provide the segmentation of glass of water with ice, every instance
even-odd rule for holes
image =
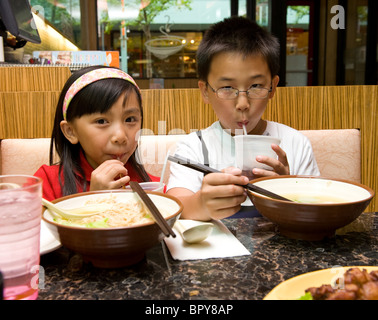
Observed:
[[[3,276],[4,286],[3,298],[7,300],[31,299],[36,299],[38,295],[38,278],[40,251],[40,228],[42,208],[41,200],[42,196],[42,180],[36,177],[23,175],[0,175],[0,270]]]

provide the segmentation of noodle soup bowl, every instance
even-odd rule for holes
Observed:
[[[144,257],[146,251],[160,242],[165,236],[158,226],[154,221],[146,221],[128,226],[106,227],[101,226],[91,227],[64,224],[52,213],[47,209],[45,209],[42,216],[48,227],[63,246],[82,255],[84,261],[92,263],[95,267],[104,268],[116,268],[123,267],[135,264],[141,261]],[[83,206],[89,202],[97,202],[106,201],[111,197],[115,198],[117,203],[127,203],[139,201],[138,195],[131,191],[123,190],[108,191],[85,192],[64,197],[51,201],[63,209],[71,209]],[[179,217],[182,211],[183,207],[179,200],[169,195],[151,191],[146,192],[165,218],[168,224],[172,226]]]
[[[278,226],[278,230],[281,235],[291,238],[304,240],[315,241],[334,236],[337,229],[344,227],[357,219],[366,208],[376,193],[370,188],[361,184],[343,180],[309,176],[287,176],[278,176],[266,177],[255,179],[249,182],[255,185],[273,192],[293,201],[294,202],[273,199],[254,192],[250,193],[252,201],[256,208],[260,213]]]

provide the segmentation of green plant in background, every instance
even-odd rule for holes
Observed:
[[[301,19],[306,16],[309,16],[310,12],[310,7],[308,6],[289,6],[291,10],[295,12],[296,14],[296,16],[294,24],[298,24]]]
[[[127,23],[131,26],[136,26],[143,31],[146,37],[146,41],[151,40],[151,33],[150,26],[153,22],[156,16],[162,12],[172,7],[177,7],[178,9],[185,8],[190,9],[191,0],[135,0],[141,3],[140,11],[138,17],[134,20]],[[146,74],[147,78],[152,78],[151,52],[146,49],[146,58],[147,62],[146,69]]]
[[[138,16],[135,20],[128,23],[131,26],[138,26],[144,33],[148,41],[151,37],[150,26],[157,15],[166,10],[172,7],[176,7],[179,9],[184,8],[191,9],[191,0],[141,0],[141,9]]]
[[[105,11],[101,12],[101,15],[99,23],[104,29],[104,33],[109,34],[115,25],[116,24],[115,21],[110,20],[108,11]]]
[[[357,13],[359,21],[361,21],[367,24],[368,16],[368,7],[366,6],[358,6],[357,9]]]

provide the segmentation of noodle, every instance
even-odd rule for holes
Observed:
[[[126,202],[117,202],[116,197],[112,194],[110,197],[104,198],[99,198],[87,201],[85,204],[96,204],[103,203],[110,204],[110,209],[94,215],[80,219],[70,219],[56,218],[55,221],[64,225],[77,226],[92,228],[101,228],[124,227],[147,223],[155,221],[149,211],[141,201],[131,199]],[[164,217],[168,217],[169,213],[159,208],[159,210]]]

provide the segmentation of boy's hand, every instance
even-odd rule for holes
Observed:
[[[255,178],[266,176],[281,175],[290,175],[290,170],[285,151],[275,144],[272,144],[272,148],[276,153],[279,159],[275,159],[265,156],[257,156],[256,159],[258,162],[263,163],[273,168],[273,171],[266,170],[258,168],[253,168],[252,172]]]
[[[130,180],[127,170],[122,162],[118,160],[106,160],[92,172],[91,177],[90,187],[90,191],[101,190],[118,189],[122,187],[127,184]]]
[[[206,208],[209,218],[216,219],[222,219],[231,216],[240,210],[241,204],[246,200],[246,193],[243,188],[236,185],[245,185],[250,181],[244,176],[240,176],[242,170],[231,167],[223,170],[224,173],[214,173],[208,174],[204,177],[200,193],[203,207]]]

